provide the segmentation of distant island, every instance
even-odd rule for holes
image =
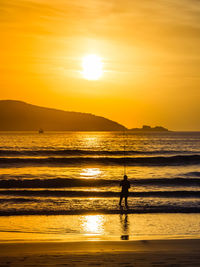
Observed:
[[[0,100],[0,131],[38,131],[42,133],[42,131],[107,131],[123,131],[128,129],[120,124],[116,122],[100,116],[96,116],[92,114],[86,113],[66,111],[32,105],[21,101],[9,100]]]
[[[129,131],[144,132],[168,132],[169,130],[161,126],[157,126],[153,127],[147,125],[143,125],[143,127],[141,128],[135,128],[129,129]]]

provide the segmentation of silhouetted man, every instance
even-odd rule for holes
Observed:
[[[128,199],[128,193],[129,193],[128,191],[130,187],[130,181],[129,183],[127,175],[124,175],[124,179],[120,182],[120,185],[122,188],[120,195],[120,199],[119,204],[121,207],[121,203],[123,199],[124,197],[125,199],[125,205],[128,209],[127,197]]]

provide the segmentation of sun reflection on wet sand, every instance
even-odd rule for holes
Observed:
[[[121,230],[122,234],[121,236],[121,240],[129,240],[129,227],[128,214],[120,214],[120,218]]]
[[[98,168],[85,168],[84,170],[83,168],[80,174],[82,177],[87,178],[92,178],[90,177],[94,178],[97,178],[101,173],[100,169]]]
[[[86,215],[88,216],[83,216],[82,220],[82,224],[83,230],[85,233],[84,235],[99,235],[104,233],[104,219],[105,219],[103,215]]]
[[[0,216],[0,242],[11,241],[41,241],[60,240],[64,241],[97,240],[136,240],[165,239],[184,238],[195,239],[199,237],[200,214],[175,214],[130,214],[92,215],[62,215],[40,216],[36,215],[28,216]]]

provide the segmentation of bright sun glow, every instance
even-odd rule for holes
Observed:
[[[97,80],[101,77],[103,73],[103,68],[102,70],[103,64],[100,57],[96,55],[92,54],[94,55],[88,55],[83,58],[82,64],[83,70],[82,74],[85,79],[92,80]]]

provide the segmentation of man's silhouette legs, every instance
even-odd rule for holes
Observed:
[[[128,196],[125,196],[125,206],[128,207],[128,200],[127,202]]]
[[[121,204],[123,197],[124,196],[120,195],[120,199],[119,204],[121,207]]]
[[[123,199],[124,197],[125,199],[125,206],[128,207],[128,199],[127,201],[128,197],[127,195],[120,195],[120,199],[119,203],[120,207]]]

